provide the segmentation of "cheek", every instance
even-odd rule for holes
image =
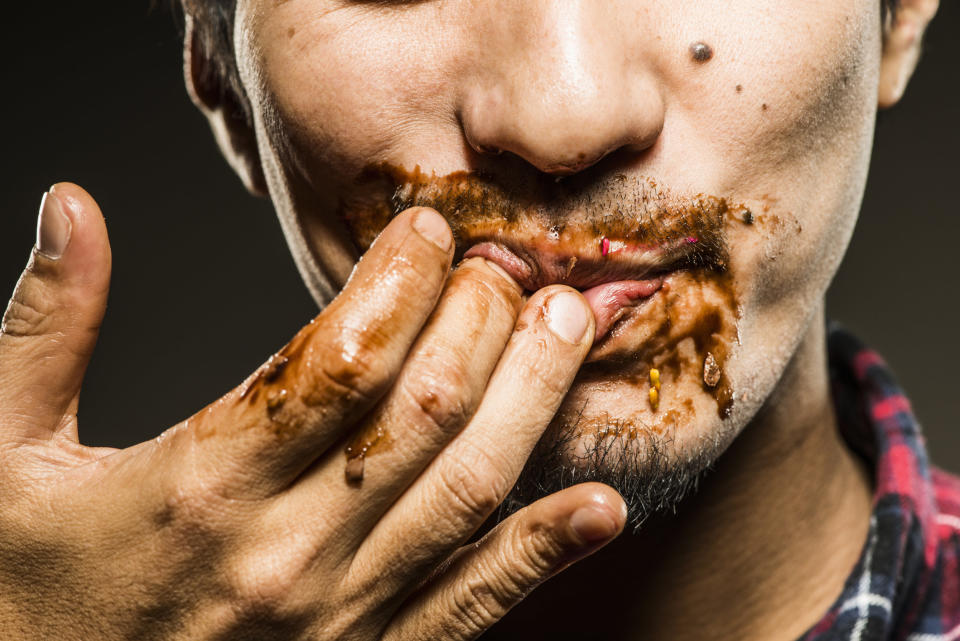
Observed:
[[[300,167],[302,175],[310,181],[316,177],[333,175],[353,176],[374,158],[387,158],[392,151],[410,143],[411,136],[429,140],[439,125],[452,122],[444,113],[450,113],[452,84],[443,81],[454,58],[451,49],[441,50],[439,34],[427,33],[437,21],[430,19],[431,2],[421,8],[395,12],[349,5],[337,10],[322,10],[326,2],[308,3],[290,3],[268,10],[256,27],[254,35],[260,54],[262,96],[276,116],[267,126],[272,139],[285,145],[289,163]]]
[[[705,157],[723,161],[704,164],[712,167],[710,178],[721,193],[734,193],[744,199],[757,198],[770,213],[773,223],[758,243],[742,237],[749,250],[749,279],[758,306],[781,304],[785,298],[798,299],[821,295],[839,262],[853,228],[864,187],[875,115],[880,46],[879,8],[875,0],[857,0],[853,2],[812,2],[770,6],[753,14],[735,13],[728,24],[754,24],[751,36],[742,35],[718,48],[717,65],[708,70],[712,101],[708,109],[691,97],[682,101],[677,146],[697,146]],[[729,59],[721,57],[730,48]]]

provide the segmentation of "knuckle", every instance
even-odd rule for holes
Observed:
[[[161,529],[169,527],[179,531],[185,531],[192,535],[199,534],[210,534],[220,530],[220,525],[224,520],[230,508],[224,498],[224,493],[218,481],[198,474],[181,475],[169,481],[162,494],[162,503],[154,515],[154,524]]]
[[[514,547],[504,547],[503,551],[477,566],[476,573],[461,583],[454,595],[455,611],[459,613],[460,622],[472,631],[481,632],[500,619],[517,603],[523,600],[538,584],[555,571],[556,562],[560,556],[558,548],[546,529],[540,528],[531,529],[514,527],[513,535],[524,534],[524,536],[513,536]]]
[[[24,291],[28,287],[21,285],[9,303],[0,326],[0,330],[5,335],[13,337],[43,336],[52,335],[54,304],[38,292],[29,293]]]
[[[415,425],[426,431],[444,433],[460,427],[467,422],[474,404],[467,375],[461,363],[445,365],[437,362],[424,368],[423,372],[404,381],[403,388],[413,407]],[[435,360],[447,360],[438,356]]]
[[[440,468],[440,481],[447,513],[454,521],[471,524],[481,522],[497,507],[509,488],[510,482],[498,471],[498,465],[493,463],[490,456],[476,448],[472,448],[467,456],[450,457]]]
[[[508,595],[492,585],[489,581],[480,576],[476,576],[468,579],[460,584],[453,594],[453,609],[461,626],[474,635],[481,633],[503,617],[510,609],[513,601]]]
[[[307,575],[310,564],[309,557],[275,548],[246,553],[229,574],[228,586],[232,608],[241,619],[279,622],[298,618],[302,613],[297,601],[298,590]]]
[[[536,581],[547,576],[553,572],[564,555],[565,548],[555,537],[550,529],[538,525],[527,528],[518,536],[514,537],[516,551],[514,556],[518,561],[515,571],[522,576],[522,580],[530,582]]]
[[[375,330],[359,335],[349,331],[341,331],[335,340],[318,343],[311,350],[307,365],[313,387],[322,388],[332,388],[350,400],[368,401],[374,398],[389,384],[391,373],[380,350],[386,339],[379,340],[371,335],[379,336]]]

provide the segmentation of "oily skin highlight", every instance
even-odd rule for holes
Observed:
[[[769,216],[766,226],[737,224],[724,238],[730,248],[729,287],[702,286],[696,279],[670,284],[674,297],[721,309],[722,342],[715,351],[704,343],[683,354],[689,373],[678,385],[667,363],[660,411],[653,416],[643,381],[655,358],[632,372],[621,367],[631,354],[592,352],[591,360],[619,361],[618,371],[603,361],[588,365],[557,418],[557,425],[614,423],[648,427],[669,416],[687,419],[680,430],[666,430],[662,442],[671,459],[712,461],[761,407],[800,342],[851,233],[865,177],[876,88],[859,70],[879,54],[879,23],[865,1],[838,7],[800,5],[776,13],[743,2],[714,17],[668,3],[614,2],[616,16],[578,6],[428,3],[392,8],[329,3],[244,3],[238,14],[241,71],[255,107],[260,150],[272,196],[302,272],[321,300],[343,283],[359,253],[396,209],[396,189],[370,189],[370,169],[390,167],[409,174],[411,184],[445,176],[469,189],[447,185],[421,197],[458,225],[450,202],[483,182],[501,185],[520,215],[515,232],[530,241],[547,239],[553,226],[597,221],[602,213],[620,210],[625,216],[604,221],[598,232],[632,229],[630,199],[652,181],[687,209],[699,193]],[[733,343],[739,346],[721,366],[734,402],[725,420],[701,380],[707,350],[720,359]],[[548,185],[557,177],[582,196],[551,203]],[[708,43],[714,55],[706,62],[693,59],[690,42]],[[818,30],[820,42],[800,39],[794,27],[799,20]],[[667,24],[683,24],[690,38],[666,37]],[[758,23],[764,26],[747,41],[737,25]],[[494,228],[512,215],[502,203],[487,210],[501,216]],[[598,131],[581,135],[581,115]],[[568,104],[537,101],[556,92]],[[345,91],[304,91],[305,87],[335,87]],[[622,123],[608,132],[598,124]],[[400,191],[401,202],[417,201]],[[602,158],[589,167],[582,160]]]
[[[460,255],[474,235],[508,232],[526,243],[548,243],[570,232],[571,246],[600,252],[592,227],[605,211],[625,213],[596,227],[601,236],[636,233],[627,193],[641,193],[652,182],[681,211],[705,197],[728,203],[723,240],[729,251],[724,269],[698,281],[691,269],[668,276],[668,294],[651,297],[649,314],[636,313],[611,332],[623,343],[617,350],[598,344],[543,439],[546,453],[535,453],[528,468],[555,466],[559,454],[564,484],[592,478],[612,481],[626,469],[645,481],[684,470],[689,486],[704,467],[718,465],[707,487],[741,487],[740,497],[751,496],[748,477],[774,500],[792,469],[808,468],[802,480],[811,495],[837,499],[819,507],[843,518],[824,522],[838,532],[865,532],[870,493],[861,470],[836,438],[823,362],[822,296],[852,233],[866,176],[876,104],[881,26],[874,1],[800,3],[771,7],[746,0],[711,9],[667,2],[557,3],[419,3],[394,7],[305,0],[297,3],[247,2],[239,6],[237,39],[241,76],[253,104],[259,152],[274,202],[304,279],[322,303],[343,284],[360,252],[400,205],[433,201],[458,234]],[[453,202],[480,184],[500,185],[514,206],[479,207],[496,220],[459,225]],[[737,468],[716,459],[742,433],[737,450],[804,441],[813,444],[758,468],[748,454]],[[651,340],[672,299],[678,317],[670,326],[688,321],[706,341]],[[820,568],[818,580],[834,586],[859,552],[859,536]],[[663,380],[657,412],[649,406],[649,370],[657,364]],[[717,361],[722,377],[715,389],[704,381],[707,352]],[[609,465],[610,443],[634,453],[626,466]],[[809,613],[829,604],[828,592],[810,592]],[[719,412],[715,390],[731,389],[730,412]],[[817,452],[828,452],[835,475],[821,475]],[[732,559],[749,552],[732,545],[713,551]],[[670,527],[707,527],[694,517]],[[729,497],[701,489],[722,507]],[[618,553],[643,558],[642,545]],[[586,198],[562,197],[563,184]],[[713,55],[705,56],[690,43],[705,43]],[[655,510],[672,506],[649,495]],[[762,630],[768,621],[737,622]],[[671,557],[666,542],[660,549],[666,566]],[[727,510],[728,521],[749,503]],[[718,597],[701,592],[699,604]],[[742,523],[760,523],[742,512]],[[650,593],[651,613],[660,601]],[[677,352],[679,366],[664,355]],[[781,585],[802,588],[784,577]]]

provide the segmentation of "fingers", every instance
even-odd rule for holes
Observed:
[[[477,638],[521,601],[536,587],[574,562],[583,558],[614,539],[623,530],[627,510],[620,496],[610,487],[593,482],[570,488],[542,499],[511,516],[483,538],[477,545],[468,548],[414,596],[395,616],[384,637],[385,641],[412,641],[440,639],[459,641]]]
[[[186,432],[201,446],[198,450],[202,466],[211,467],[218,477],[235,478],[252,495],[269,495],[285,487],[375,404],[395,378],[409,350],[435,305],[446,278],[452,256],[453,237],[444,219],[433,210],[418,208],[396,216],[361,260],[343,291],[322,313],[242,385],[188,421]]]
[[[76,424],[63,418],[74,412],[83,376],[93,350],[106,306],[111,267],[111,253],[104,220],[94,200],[79,186],[63,183],[55,186],[44,197],[38,222],[37,243],[4,315],[0,339],[0,423],[5,437],[45,438],[61,426]]]
[[[377,567],[377,576],[363,574],[366,566],[358,565],[357,581],[399,586],[409,583],[414,576],[427,574],[453,547],[466,539],[505,498],[535,445],[554,416],[590,346],[594,330],[594,319],[582,296],[568,287],[551,286],[534,295],[520,316],[517,327],[488,384],[482,402],[466,427],[430,464],[413,485],[392,506],[363,543],[356,557],[395,559],[397,550],[407,546],[401,562]]]
[[[510,337],[522,304],[522,289],[498,267],[479,257],[465,261],[454,271],[437,306],[409,354],[394,385],[345,447],[334,448],[283,497],[276,516],[282,523],[311,510],[320,495],[327,504],[351,506],[353,533],[362,539],[387,508],[462,428],[481,401],[486,384]],[[364,475],[345,484],[345,473],[359,459]],[[309,518],[298,520],[309,528]]]

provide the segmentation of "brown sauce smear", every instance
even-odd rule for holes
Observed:
[[[630,344],[640,344],[639,349],[620,352],[601,352],[602,360],[585,363],[577,380],[598,383],[616,376],[630,380],[645,397],[648,393],[648,374],[651,369],[659,369],[662,382],[659,404],[664,423],[675,417],[676,403],[688,401],[674,398],[673,389],[685,377],[700,382],[701,389],[715,399],[719,416],[727,419],[733,408],[734,394],[724,370],[724,364],[729,356],[737,336],[738,307],[731,275],[725,270],[698,269],[675,274],[671,278],[673,285],[645,303],[642,320],[623,328],[615,327],[610,333],[628,332],[638,338]],[[703,371],[707,354],[712,355],[719,371],[713,386],[704,381]]]
[[[672,273],[662,291],[653,297],[661,309],[651,311],[643,329],[645,341],[639,353],[623,354],[621,359],[586,364],[580,373],[583,380],[608,378],[614,371],[622,377],[624,361],[630,361],[629,371],[636,372],[636,383],[647,395],[647,372],[654,366],[666,377],[659,405],[660,428],[679,424],[695,410],[691,399],[671,398],[670,384],[685,372],[700,381],[703,391],[715,399],[719,417],[729,417],[736,397],[724,368],[737,338],[738,302],[730,272],[726,238],[730,225],[759,229],[781,223],[769,211],[768,198],[751,207],[721,197],[704,195],[678,197],[649,179],[636,180],[619,173],[601,181],[587,171],[561,180],[535,172],[459,171],[442,176],[383,163],[366,167],[341,199],[338,214],[353,238],[358,255],[363,253],[392,218],[413,205],[435,208],[450,222],[459,255],[480,238],[513,237],[580,248],[596,245],[598,239],[607,237],[637,244],[664,244],[690,238],[698,247],[681,270]],[[346,447],[347,481],[360,482],[363,474],[363,462],[386,435],[381,431],[355,436]],[[704,363],[709,352],[719,372],[704,380]],[[570,254],[566,273],[584,268],[585,261]],[[637,439],[636,427],[624,426],[624,437]]]

